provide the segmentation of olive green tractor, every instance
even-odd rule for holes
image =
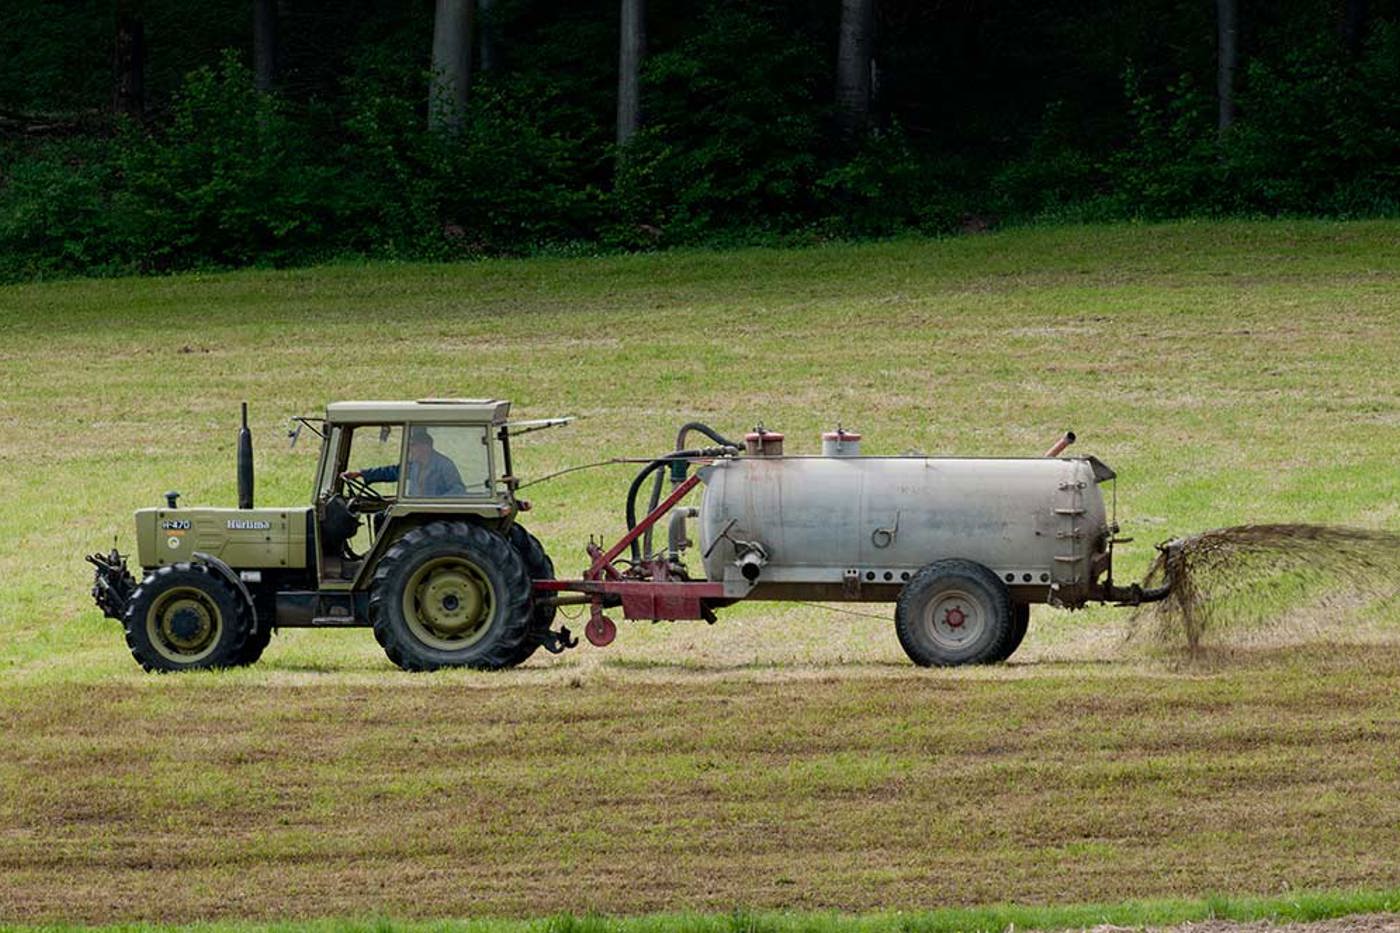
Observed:
[[[322,418],[300,418],[293,439],[305,426],[321,436],[321,450],[311,504],[297,507],[253,507],[252,453],[245,408],[238,453],[239,508],[180,507],[178,493],[167,493],[165,507],[140,509],[135,513],[139,582],[116,550],[87,558],[97,567],[93,595],[105,615],[120,620],[133,657],[148,670],[168,671],[246,665],[258,661],[275,628],[369,626],[392,662],[408,670],[456,666],[499,668],[519,664],[541,647],[557,652],[574,644],[567,629],[553,630],[554,601],[535,598],[532,582],[554,579],[553,564],[538,541],[516,519],[529,505],[518,499],[511,467],[511,436],[570,420],[509,422],[509,401],[428,399],[417,401],[332,403]]]

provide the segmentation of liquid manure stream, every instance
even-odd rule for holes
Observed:
[[[1400,532],[1311,524],[1258,524],[1208,530],[1169,543],[1161,551],[1145,577],[1144,588],[1171,582],[1170,594],[1162,601],[1138,607],[1131,620],[1130,638],[1141,630],[1165,646],[1184,646],[1192,656],[1199,656],[1207,642],[1274,628],[1298,607],[1339,617],[1362,599],[1386,599],[1400,594]]]

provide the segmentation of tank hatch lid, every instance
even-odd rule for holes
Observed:
[[[1110,467],[1096,457],[1091,455],[1084,458],[1089,465],[1094,475],[1095,482],[1099,484],[1116,478],[1116,472]]]

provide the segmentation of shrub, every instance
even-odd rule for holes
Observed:
[[[108,206],[114,171],[105,146],[100,141],[79,139],[51,142],[29,150],[12,150],[3,161],[8,167],[0,181],[0,279],[11,280],[42,277],[50,275],[108,271],[120,266],[120,257],[112,238]]]
[[[249,70],[232,54],[225,54],[218,68],[204,68],[191,72],[175,101],[171,123],[150,135],[124,134],[118,153],[124,183],[114,199],[116,233],[144,269],[165,269],[203,265],[227,265],[304,260],[324,252],[343,206],[335,196],[333,167],[315,161],[309,137],[288,117],[276,96],[255,92]]]
[[[816,183],[816,191],[829,211],[828,226],[835,232],[857,236],[888,235],[907,229],[927,233],[942,233],[955,229],[974,208],[978,200],[976,193],[983,185],[969,165],[959,160],[931,158],[916,151],[898,124],[888,129],[873,131],[864,138],[853,157],[826,172]]]
[[[621,226],[610,232],[612,240],[625,244],[660,236],[664,242],[692,241],[721,229],[756,227],[788,229],[813,216],[820,120],[813,93],[823,69],[822,58],[801,35],[784,29],[770,3],[730,4],[715,2],[704,13],[703,25],[673,50],[650,56],[644,70],[644,101],[649,123],[623,151],[616,187]]]
[[[1330,36],[1288,53],[1279,62],[1255,61],[1250,66],[1240,105],[1245,116],[1226,140],[1226,155],[1238,184],[1238,207],[1273,212],[1371,213],[1393,211],[1400,194],[1400,32],[1381,22],[1361,58],[1351,62]]]
[[[1171,217],[1214,212],[1218,207],[1225,169],[1220,157],[1210,99],[1202,93],[1188,74],[1181,77],[1167,89],[1165,102],[1159,103],[1142,86],[1139,74],[1131,67],[1125,74],[1125,90],[1135,133],[1127,146],[1109,159],[1106,168],[1116,199],[1125,214],[1152,218]]]

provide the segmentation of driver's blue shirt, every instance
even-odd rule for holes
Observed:
[[[466,490],[455,463],[443,454],[433,451],[426,465],[422,466],[413,461],[409,461],[406,495],[410,497],[441,497],[465,495]],[[401,473],[398,463],[361,470],[362,479],[368,483],[397,482]]]

